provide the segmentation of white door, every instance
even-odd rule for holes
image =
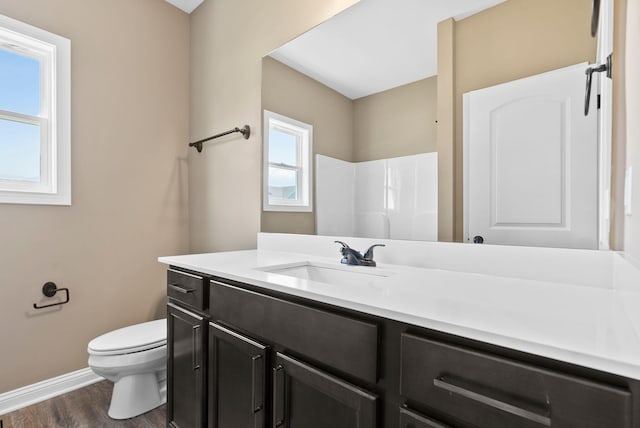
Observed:
[[[465,239],[471,241],[477,236],[481,236],[485,243],[496,244],[597,249],[598,245],[598,159],[596,115],[584,116],[584,86],[587,62],[468,93],[463,96],[464,116],[464,141]],[[592,109],[596,97],[592,97]]]

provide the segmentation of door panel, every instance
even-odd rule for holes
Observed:
[[[500,226],[535,224],[561,225],[563,221],[563,202],[566,198],[566,189],[563,184],[567,166],[562,160],[568,149],[563,124],[567,119],[567,100],[553,99],[527,99],[515,101],[498,107],[491,114],[491,127],[497,131],[491,142],[490,149],[491,159],[496,161],[492,171],[490,187],[492,218],[495,225]],[[522,138],[522,134],[537,134],[536,138]],[[536,131],[540,124],[530,121],[534,118],[545,125]]]
[[[209,357],[209,428],[235,428],[239,427],[254,428],[261,428],[265,426],[265,399],[267,364],[267,347],[220,325],[215,323],[209,323],[209,344],[210,348]]]
[[[464,95],[465,125],[464,133],[465,167],[465,240],[482,235],[484,243],[597,249],[598,245],[598,170],[597,125],[595,115],[583,116],[585,63],[467,93]]]
[[[204,339],[203,335],[206,327],[206,321],[202,317],[169,303],[168,308],[167,349],[168,353],[167,368],[167,418],[169,426],[179,428],[191,428],[202,427],[204,423],[206,394],[205,381],[205,369],[206,365]]]

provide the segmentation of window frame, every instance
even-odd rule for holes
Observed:
[[[40,62],[40,114],[32,115],[0,109],[0,119],[26,124],[40,125],[40,182],[0,179],[0,204],[71,205],[70,107],[71,72],[70,53],[70,40],[0,14],[0,48],[5,51],[35,59]]]
[[[313,126],[308,124],[268,110],[264,110],[263,121],[263,211],[282,212],[313,212],[313,195],[312,190],[313,164],[312,160],[313,154]],[[296,152],[297,165],[293,165],[269,162],[269,141],[271,128],[275,128],[282,132],[296,136]],[[294,201],[283,199],[269,198],[269,171],[271,167],[296,171],[298,198]]]

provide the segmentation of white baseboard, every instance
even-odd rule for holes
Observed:
[[[13,411],[83,387],[105,379],[95,374],[90,368],[85,368],[23,387],[0,394],[0,416]]]

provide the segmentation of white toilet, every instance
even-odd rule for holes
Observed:
[[[97,374],[113,382],[114,386],[108,415],[114,419],[128,419],[144,413],[166,402],[166,319],[161,319],[118,329],[100,336],[89,342],[88,347],[89,358],[88,365]]]

